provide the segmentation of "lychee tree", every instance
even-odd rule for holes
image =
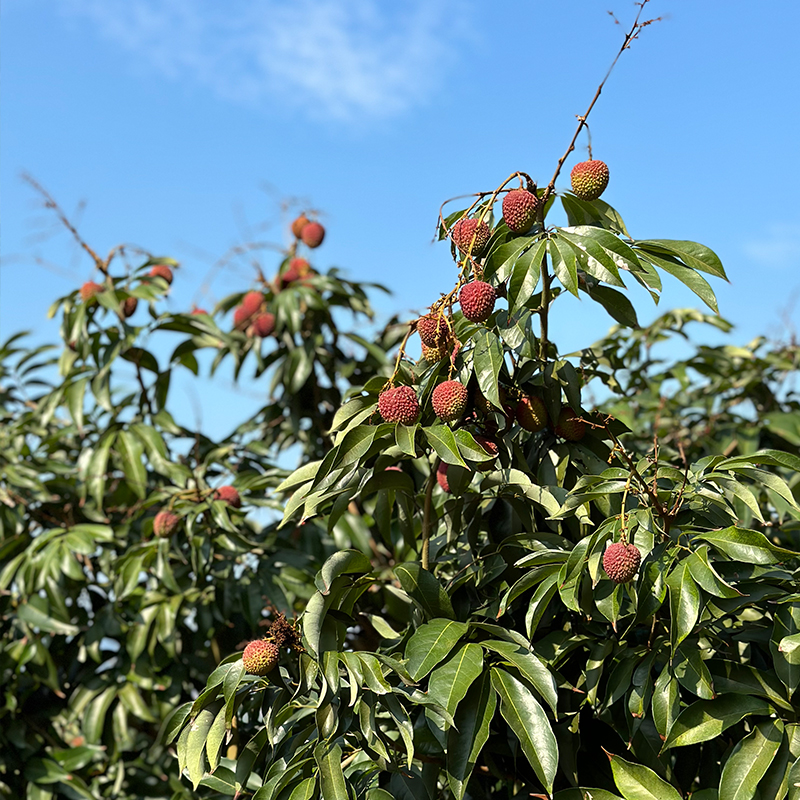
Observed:
[[[291,646],[280,645],[284,622],[274,622],[254,649],[270,658],[225,657],[199,695],[176,710],[164,732],[192,786],[259,800],[522,797],[661,799],[795,798],[800,780],[800,739],[795,692],[800,682],[800,596],[796,592],[798,504],[797,398],[779,384],[797,365],[797,347],[777,348],[767,356],[700,349],[696,358],[662,373],[648,346],[669,331],[680,331],[692,313],[673,314],[642,332],[623,275],[659,301],[664,274],[678,278],[716,312],[714,292],[704,275],[726,279],[715,252],[693,241],[632,237],[618,211],[599,197],[608,182],[608,168],[591,159],[572,171],[572,192],[555,186],[593,105],[544,188],[520,170],[461,210],[439,216],[439,238],[451,244],[455,283],[410,324],[391,366],[350,391],[330,423],[331,450],[295,471],[275,489],[286,497],[283,525],[316,523],[331,532],[351,513],[369,527],[369,545],[338,550],[321,567]],[[575,297],[599,303],[619,325],[610,338],[570,357],[550,337],[550,314],[574,312]],[[773,416],[767,425],[760,405],[738,416],[736,406],[757,382]],[[588,409],[587,383],[596,377],[613,393],[602,409]],[[221,755],[235,722],[243,749],[236,759]],[[415,360],[408,354],[417,333],[424,356]],[[636,21],[622,50],[646,25]],[[557,200],[567,224],[553,224]],[[757,377],[760,357],[771,366]]]

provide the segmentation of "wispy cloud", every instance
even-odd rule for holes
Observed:
[[[377,0],[154,0],[60,0],[68,14],[90,19],[104,36],[171,79],[195,81],[227,99],[252,104],[275,101],[306,109],[312,116],[355,120],[371,117],[394,117],[429,99],[456,58],[456,45],[466,27],[451,24],[453,19],[463,19],[465,2],[459,2],[460,13],[454,13],[456,0],[408,0],[400,4]]]
[[[761,235],[745,243],[744,248],[746,254],[754,261],[764,267],[780,268],[795,267],[800,267],[800,224],[788,224],[771,224]]]

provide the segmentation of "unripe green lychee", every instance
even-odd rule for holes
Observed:
[[[248,330],[248,334],[253,336],[264,337],[268,336],[273,332],[275,325],[275,316],[269,312],[260,312],[255,317],[252,324]]]
[[[586,424],[581,420],[579,415],[574,412],[570,406],[566,405],[561,408],[555,428],[556,434],[567,441],[574,442],[580,441],[584,437],[586,430]]]
[[[514,189],[506,194],[502,203],[503,217],[510,231],[517,234],[524,234],[532,228],[535,221],[539,201],[536,195],[524,189]]]
[[[421,317],[417,320],[417,331],[423,344],[429,347],[437,347],[449,341],[451,337],[451,331],[448,322],[443,315],[434,314]]]
[[[173,280],[173,273],[171,267],[165,264],[156,264],[151,269],[149,273],[149,277],[159,277],[165,280],[167,284],[171,284]]]
[[[459,295],[459,301],[464,317],[473,322],[485,322],[492,314],[497,296],[493,287],[486,282],[475,280],[463,285]]]
[[[323,241],[325,234],[325,228],[318,222],[312,221],[304,225],[301,231],[300,237],[303,243],[312,248],[318,247]]]
[[[250,291],[245,294],[240,304],[234,311],[234,327],[239,330],[244,330],[261,310],[264,300],[264,295],[258,291]]]
[[[449,380],[437,385],[433,391],[431,398],[433,408],[438,418],[444,422],[453,422],[459,419],[466,409],[468,398],[468,392],[466,386],[455,380]]]
[[[135,297],[127,297],[123,302],[121,306],[123,316],[127,318],[131,317],[135,312],[138,305],[138,299]]]
[[[448,353],[448,343],[445,343],[437,347],[430,347],[423,342],[421,346],[422,350],[422,356],[428,363],[433,364],[443,359]]]
[[[241,508],[241,498],[235,487],[229,485],[225,485],[214,491],[214,500],[221,500],[225,502],[230,506],[237,509]]]
[[[420,412],[419,402],[413,388],[409,386],[400,386],[384,390],[378,397],[378,409],[381,416],[386,422],[410,425],[416,420]]]
[[[81,299],[85,302],[92,300],[96,295],[104,291],[105,287],[102,285],[92,281],[88,281],[81,286],[80,291]]]
[[[461,252],[470,255],[475,258],[479,257],[485,248],[489,240],[491,232],[487,224],[482,220],[464,217],[457,221],[450,231],[451,238]]]
[[[575,165],[571,172],[571,183],[574,194],[581,200],[592,201],[600,197],[608,184],[609,178],[609,168],[604,162],[597,160],[589,160]]]
[[[641,559],[641,553],[635,545],[618,542],[609,545],[603,555],[602,561],[604,570],[612,581],[619,584],[630,582],[634,577],[640,565]]]
[[[267,675],[278,663],[280,656],[280,648],[276,643],[262,639],[250,641],[243,651],[242,660],[243,665],[247,673],[262,677]]]
[[[437,468],[437,475],[436,473],[437,482],[442,489],[447,493],[451,493],[451,491],[447,477],[447,471],[448,465],[444,462],[440,462]]]
[[[517,405],[515,413],[517,421],[522,428],[530,432],[538,432],[544,429],[548,423],[548,415],[545,404],[539,397],[532,395],[526,395],[520,399]]]
[[[182,519],[176,514],[168,510],[162,510],[157,513],[153,522],[153,533],[160,538],[166,538],[173,534],[179,527]]]
[[[291,230],[296,239],[300,239],[303,228],[307,225],[309,221],[304,213],[298,216],[291,224]]]

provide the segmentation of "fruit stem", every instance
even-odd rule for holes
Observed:
[[[400,345],[399,351],[397,355],[393,372],[388,382],[388,386],[392,386],[399,370],[401,360],[405,352],[405,348],[412,333],[416,328],[416,320],[415,320],[408,323],[407,331]]]
[[[434,461],[429,474],[426,486],[425,495],[422,531],[422,541],[421,558],[422,568],[427,571],[429,570],[429,558],[430,536],[433,486],[436,481],[437,471],[441,461],[438,456]]]

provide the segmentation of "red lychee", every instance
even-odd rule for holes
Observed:
[[[572,409],[570,406],[566,405],[561,408],[555,428],[556,434],[567,441],[576,442],[580,440],[584,437],[586,430],[586,425]]]
[[[241,508],[241,498],[235,487],[229,485],[225,485],[214,491],[214,500],[221,500],[225,502],[230,506],[237,509]]]
[[[258,291],[250,291],[245,294],[240,304],[234,311],[234,327],[239,330],[245,329],[255,316],[261,309],[264,302],[264,295]]]
[[[533,395],[526,395],[518,402],[515,413],[517,421],[522,428],[530,432],[538,432],[544,429],[548,423],[548,414],[545,405],[541,399]]]
[[[443,315],[436,314],[434,315],[425,315],[417,320],[417,331],[423,344],[433,348],[438,347],[450,340],[451,336],[451,332],[449,324]]]
[[[444,462],[440,462],[437,468],[436,478],[439,485],[446,493],[451,493],[451,491],[447,477],[447,471],[448,465]]]
[[[384,390],[378,397],[378,410],[381,416],[386,422],[410,425],[416,420],[420,412],[419,402],[413,388],[409,386],[400,386]]]
[[[96,295],[104,291],[105,287],[102,285],[89,280],[80,287],[80,292],[81,299],[85,302],[92,300]]]
[[[296,239],[300,239],[302,231],[305,226],[309,221],[304,213],[298,216],[291,224],[291,230]]]
[[[474,280],[462,287],[459,296],[459,301],[463,315],[467,319],[474,322],[485,322],[492,314],[497,296],[493,287],[486,282]]]
[[[458,420],[466,409],[468,397],[467,388],[457,380],[448,380],[436,386],[431,396],[432,406],[438,418],[444,422],[452,422]]]
[[[263,639],[251,641],[245,648],[242,657],[242,662],[246,672],[261,677],[265,676],[275,667],[279,660],[280,656],[280,650],[277,644]]]
[[[631,582],[641,563],[641,553],[635,545],[617,542],[609,545],[603,555],[602,561],[604,570],[612,581],[619,584]]]
[[[153,531],[156,536],[160,538],[165,538],[170,536],[180,527],[181,519],[179,516],[168,510],[162,510],[156,514],[153,523]]]
[[[485,248],[490,238],[491,232],[487,224],[482,220],[464,217],[460,219],[455,223],[450,232],[451,239],[462,253],[470,255],[475,258],[479,257]]]
[[[296,257],[291,259],[289,265],[285,271],[280,277],[281,283],[285,287],[297,281],[306,282],[306,280],[315,274],[309,263],[306,259]]]
[[[597,160],[589,160],[575,165],[571,172],[571,183],[574,194],[581,200],[592,201],[600,197],[607,186],[609,179],[609,168],[604,162]]]
[[[138,305],[138,299],[135,297],[127,297],[123,302],[121,306],[123,316],[127,318],[131,317],[135,312]]]
[[[208,315],[208,313],[205,309],[199,308],[195,308],[189,313],[192,315]]]
[[[173,280],[173,273],[171,267],[165,264],[156,264],[151,269],[149,273],[149,277],[159,277],[164,279],[169,284],[171,284]]]
[[[524,234],[532,228],[535,221],[539,201],[535,194],[523,189],[515,189],[507,193],[502,202],[503,217],[510,231],[517,234]]]
[[[481,462],[478,467],[479,471],[491,471],[494,467],[494,463],[499,453],[499,446],[497,442],[477,433],[473,438],[492,458],[491,460],[485,462]]]
[[[275,316],[269,312],[261,312],[256,315],[248,331],[252,336],[267,337],[272,333],[275,327]]]
[[[323,241],[325,234],[325,228],[318,222],[312,221],[303,226],[300,237],[303,243],[312,248],[318,247]]]

